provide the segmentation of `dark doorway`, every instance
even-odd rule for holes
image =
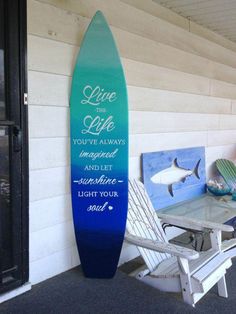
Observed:
[[[0,0],[0,293],[10,290],[23,284],[28,280],[28,157],[27,122],[26,87],[26,0]]]

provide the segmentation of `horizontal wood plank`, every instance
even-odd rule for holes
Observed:
[[[232,114],[236,114],[236,100],[233,100],[232,103]]]
[[[161,112],[163,113],[140,111],[135,111],[130,113],[130,126],[132,134],[137,134],[169,132],[181,132],[196,131],[217,130],[219,127],[219,115],[198,114],[184,113],[175,113]],[[225,116],[225,121],[232,121],[231,117]],[[235,122],[236,117],[232,120]],[[236,123],[235,128],[236,130]]]
[[[236,132],[236,130],[221,130],[217,131],[208,131],[208,136],[207,145],[210,146],[215,146],[226,145],[235,144]]]
[[[70,76],[72,75],[74,66],[78,51],[78,47],[48,39],[30,35],[28,35],[28,70],[33,70],[42,72],[58,74]]]
[[[207,132],[191,132],[179,133],[169,133],[147,134],[140,134],[130,135],[130,156],[135,157],[140,156],[141,153],[146,152],[150,152],[182,148],[202,146],[207,146]]]
[[[148,152],[152,152],[173,149],[192,147],[205,146],[205,147],[212,146],[220,146],[225,147],[225,145],[235,145],[236,130],[223,130],[221,131],[217,130],[215,131],[193,132],[177,133],[169,133],[147,134],[140,134],[130,135],[130,157],[137,157],[141,155],[141,153]]]
[[[228,83],[217,80],[211,80],[210,87],[210,94],[211,96],[231,98],[234,99],[236,98],[236,86],[233,84]]]
[[[29,106],[29,132],[30,138],[45,137],[69,137],[69,109],[65,107],[40,106],[39,106]]]
[[[67,248],[56,252],[52,254],[34,261],[30,263],[30,276],[29,281],[33,284],[37,284],[37,283],[52,277],[55,276],[60,273],[68,270],[72,268],[73,267],[72,260],[73,253],[75,249],[75,245],[71,247]]]
[[[45,199],[62,195],[70,193],[70,184],[69,167],[59,167],[57,168],[53,168],[37,170],[31,170],[29,175],[30,189],[30,202],[36,201],[41,199]]]
[[[191,94],[157,89],[145,88],[133,86],[128,86],[128,91],[129,105],[131,110],[157,112],[179,112],[198,113],[215,114],[219,113],[231,114],[231,100],[227,99],[214,97],[210,97],[202,95]]]
[[[69,162],[70,148],[69,141],[68,137],[55,137],[51,138],[31,138],[29,145],[29,166],[30,170],[42,169],[47,168],[68,166]]]
[[[51,74],[49,73],[38,72],[32,71],[28,71],[28,101],[30,105],[42,105],[51,106],[49,105],[58,106],[69,106],[69,99],[71,83],[71,78],[67,76]]]
[[[51,227],[54,225],[63,223],[67,221],[71,221],[72,219],[71,198],[71,194],[67,194],[45,199],[36,201],[30,203],[30,233],[40,230]]]
[[[56,252],[72,246],[75,244],[75,239],[72,221],[68,221],[60,224],[57,224],[51,227],[47,228],[30,233],[30,262],[34,261],[52,254]]]
[[[236,129],[236,115],[226,115],[222,114],[224,115],[220,115],[220,129],[229,130],[231,129],[234,130]]]

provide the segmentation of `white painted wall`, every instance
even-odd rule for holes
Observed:
[[[71,78],[75,60],[83,34],[96,10],[102,10],[110,24],[121,55],[127,80],[130,110],[130,177],[140,177],[140,154],[144,152],[187,147],[206,146],[207,171],[211,175],[211,163],[219,157],[236,158],[236,44],[229,41],[159,6],[150,0],[28,0],[28,66],[29,88],[30,172],[30,280],[33,284],[71,268],[79,263],[78,255],[76,251],[72,224],[69,181],[69,98]],[[124,245],[120,262],[124,262],[137,255],[137,250],[133,247]]]

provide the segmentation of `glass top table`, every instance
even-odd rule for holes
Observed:
[[[231,196],[217,197],[211,195],[207,193],[202,196],[198,198],[190,200],[158,210],[157,214],[159,213],[168,215],[172,215],[183,216],[194,219],[214,222],[219,223],[224,223],[230,220],[236,216],[236,201],[232,201]]]

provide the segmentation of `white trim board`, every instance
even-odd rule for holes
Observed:
[[[11,291],[4,293],[0,295],[0,304],[9,300],[26,292],[31,290],[32,286],[30,282],[28,282],[23,285]]]

